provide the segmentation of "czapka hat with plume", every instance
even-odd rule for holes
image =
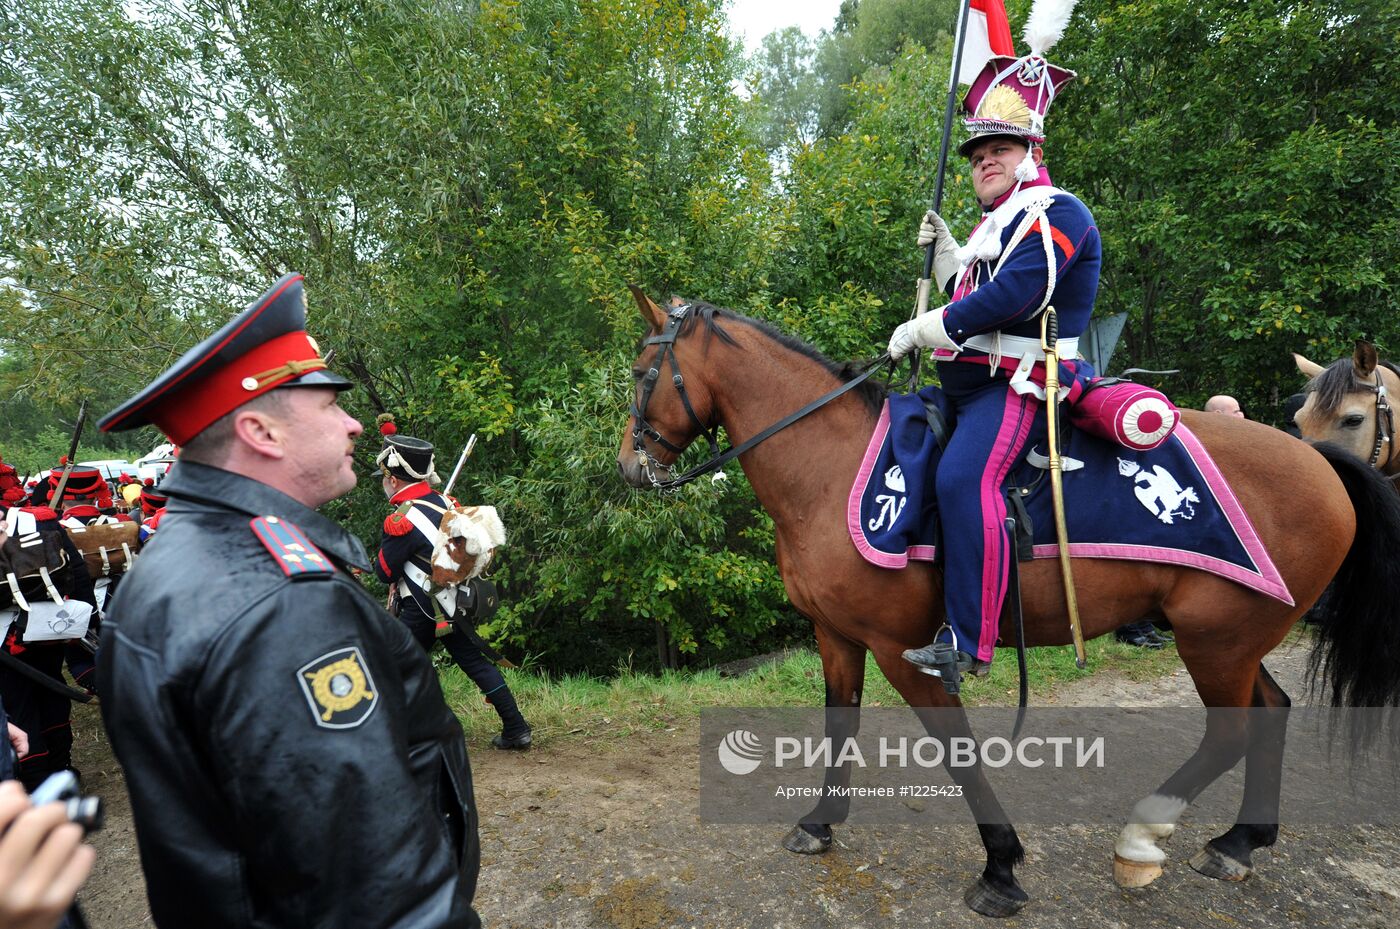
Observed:
[[[996,56],[989,59],[973,82],[962,103],[969,116],[963,121],[971,136],[959,146],[959,153],[964,156],[982,140],[990,137],[1009,135],[1034,145],[1045,141],[1044,119],[1060,87],[1076,76],[1073,72],[1050,63],[1044,56],[1063,35],[1077,0],[1035,0],[1022,37],[1031,51],[1022,57]],[[1026,161],[1017,170],[1018,179],[1029,180],[1035,176],[1035,167],[1028,153]],[[1020,176],[1028,163],[1027,177]]]

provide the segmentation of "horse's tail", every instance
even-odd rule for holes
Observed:
[[[1340,447],[1325,442],[1315,446],[1337,473],[1352,502],[1356,520],[1355,539],[1329,589],[1319,604],[1319,637],[1310,659],[1310,674],[1314,686],[1325,680],[1333,707],[1400,707],[1400,494],[1379,472]],[[1361,747],[1375,738],[1382,713],[1352,713],[1351,738]]]

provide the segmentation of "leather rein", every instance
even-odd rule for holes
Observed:
[[[649,481],[657,490],[670,491],[718,469],[790,425],[858,386],[870,377],[879,366],[889,360],[888,352],[866,365],[859,375],[780,420],[738,445],[721,450],[717,439],[718,425],[702,423],[689,399],[674,349],[674,343],[683,324],[691,313],[693,305],[687,304],[670,309],[663,332],[645,339],[644,346],[657,346],[652,362],[642,379],[629,411],[634,419],[633,448]],[[676,455],[682,454],[684,448],[668,440],[646,419],[645,414],[663,368],[668,362],[672,375],[672,382],[691,421],[708,442],[711,458],[676,478],[660,479],[656,472],[668,470],[667,466],[656,459],[646,447],[645,440],[649,439]]]

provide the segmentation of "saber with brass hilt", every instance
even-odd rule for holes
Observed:
[[[1057,351],[1058,323],[1055,308],[1047,306],[1042,317],[1042,346],[1045,356],[1045,374],[1046,411],[1049,453],[1049,470],[1060,563],[1077,665],[1081,670],[1088,666],[1073,579],[1065,512],[1062,479],[1063,467],[1058,434],[1059,376],[1059,359]]]

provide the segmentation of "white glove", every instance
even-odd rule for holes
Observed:
[[[897,361],[914,349],[926,347],[944,348],[953,351],[960,351],[961,347],[947,334],[944,321],[945,307],[940,307],[899,325],[893,332],[887,349],[893,360]]]
[[[953,237],[943,219],[934,211],[930,210],[924,216],[920,228],[917,243],[923,249],[932,244],[934,248],[933,279],[939,290],[946,292],[948,281],[958,273],[961,267],[956,255],[959,244]]]
[[[910,332],[912,321],[900,324],[893,332],[889,342],[887,350],[892,360],[897,362],[911,351],[917,347]]]

